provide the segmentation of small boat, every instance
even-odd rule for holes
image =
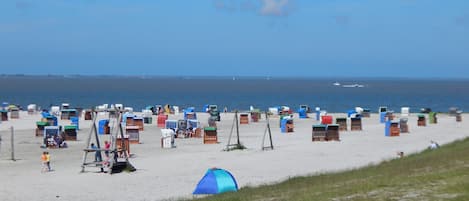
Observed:
[[[342,85],[338,82],[334,82],[333,85],[335,86],[339,86]]]
[[[342,85],[342,87],[351,88],[360,88],[364,87],[364,85],[358,84],[353,84],[349,85]]]

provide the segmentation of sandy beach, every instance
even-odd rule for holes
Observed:
[[[191,193],[208,168],[217,167],[229,170],[235,177],[240,187],[253,186],[281,181],[296,176],[351,169],[398,157],[396,152],[403,151],[406,155],[426,149],[431,140],[444,144],[469,136],[469,124],[464,122],[469,116],[463,113],[462,122],[456,122],[455,118],[444,114],[438,114],[438,124],[429,124],[425,127],[417,127],[417,114],[410,114],[408,121],[410,133],[403,133],[398,137],[385,137],[384,132],[384,124],[379,123],[378,113],[372,113],[370,118],[363,118],[363,131],[340,131],[340,141],[311,142],[312,125],[319,124],[314,118],[300,119],[296,113],[294,120],[295,127],[293,133],[280,133],[279,120],[274,114],[270,120],[274,146],[274,150],[261,151],[262,139],[266,125],[265,116],[258,122],[239,126],[240,140],[248,149],[224,152],[234,119],[234,113],[221,113],[221,120],[218,124],[218,144],[203,144],[203,138],[176,139],[176,149],[162,149],[160,144],[161,132],[156,123],[155,115],[152,124],[145,124],[145,128],[140,134],[140,144],[132,144],[130,161],[137,168],[136,172],[129,173],[109,174],[99,173],[99,168],[87,167],[85,173],[80,173],[83,154],[87,137],[90,131],[92,121],[86,121],[81,118],[77,141],[68,141],[69,148],[61,149],[50,149],[52,172],[41,173],[41,152],[47,149],[40,148],[43,138],[34,136],[35,122],[40,120],[40,114],[29,115],[25,112],[20,112],[20,119],[11,119],[0,123],[1,146],[0,151],[0,197],[2,201],[25,200],[69,200],[163,200],[192,197]],[[10,160],[10,129],[13,125],[15,133],[15,161]],[[196,113],[202,126],[207,126],[208,113]],[[169,119],[177,120],[183,118],[183,114],[169,115]],[[70,120],[59,120],[59,125],[70,125]],[[110,139],[108,135],[100,135],[101,141]],[[334,117],[346,117],[346,114],[330,114]]]

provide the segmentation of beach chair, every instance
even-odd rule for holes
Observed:
[[[419,114],[417,118],[417,126],[426,126],[426,119],[424,114]]]
[[[336,124],[339,125],[339,130],[342,131],[347,131],[347,118],[336,118]]]
[[[188,136],[187,135],[187,120],[181,119],[177,121],[177,127],[176,134],[179,135],[177,136],[182,135],[182,137],[190,137]]]
[[[329,124],[328,126],[327,124],[326,136],[326,140],[329,141],[333,140],[334,141],[340,141],[339,136],[339,125],[337,124]]]
[[[243,113],[241,114],[240,115],[240,119],[239,124],[249,124],[249,117],[247,113]]]
[[[362,119],[359,117],[355,117],[357,118],[351,118],[351,131],[361,131],[362,129]]]
[[[137,126],[139,130],[139,131],[143,131],[144,129],[144,118],[142,117],[134,117],[133,120],[133,125]]]
[[[400,132],[403,133],[408,133],[409,131],[408,125],[407,121],[408,123],[408,118],[401,118],[399,122]]]
[[[206,144],[214,144],[218,143],[217,132],[217,128],[215,127],[206,127],[204,128],[204,132],[203,143]]]
[[[410,113],[410,108],[408,107],[402,107],[401,110],[401,117],[408,117]]]
[[[57,141],[57,140],[60,136],[60,128],[57,126],[45,126],[44,129],[44,134],[43,136],[44,142],[43,146],[49,148],[58,148],[60,143],[58,142]]]
[[[176,132],[177,131],[178,121],[176,120],[166,120],[165,123],[165,127],[166,129],[170,129]]]
[[[192,131],[189,130],[189,131],[191,134],[190,138],[191,137],[201,137],[201,133],[200,122],[196,121],[198,120],[193,119],[189,119],[188,121],[187,119],[188,129],[192,129]]]
[[[161,142],[161,148],[175,148],[175,143],[174,138],[175,132],[173,130],[169,129],[161,129],[161,135],[162,133]]]
[[[44,132],[45,126],[48,126],[48,122],[38,121],[37,123],[36,121],[37,128],[35,130],[35,135],[36,137],[40,137],[43,136]]]
[[[157,116],[157,127],[162,128],[164,128],[165,127],[165,123],[168,117],[167,115],[161,114]]]
[[[77,139],[77,126],[73,125],[66,125],[68,126],[64,126],[64,139],[67,141],[76,141]]]
[[[312,128],[312,141],[326,141],[326,129],[327,129],[326,125],[322,125],[322,124],[320,125],[313,125]]]
[[[122,135],[117,135],[116,142],[117,150],[118,152],[124,150],[127,152],[127,156],[130,156],[131,152],[130,151],[130,146],[129,135],[123,135],[123,139],[121,136]],[[121,155],[122,157],[122,154],[118,154]],[[122,150],[119,150],[120,149]]]
[[[140,143],[139,132],[139,127],[137,126],[126,126],[125,132],[126,130],[126,134],[128,137],[129,143],[134,144],[138,144]]]

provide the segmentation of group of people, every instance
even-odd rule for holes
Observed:
[[[47,135],[45,139],[44,137],[44,143],[46,147],[54,147],[63,148],[67,148],[68,146],[63,137],[59,135]]]
[[[97,146],[93,143],[91,143],[90,148],[96,150],[95,153],[95,162],[98,162],[103,161],[101,152]],[[106,162],[109,158],[109,153],[111,146],[111,145],[108,141],[104,141],[104,151]]]

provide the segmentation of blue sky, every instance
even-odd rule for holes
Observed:
[[[249,76],[380,77],[432,77],[469,78],[469,1],[465,0],[233,0],[78,0],[9,0],[0,2],[0,73],[13,74],[80,74],[87,75],[106,74],[198,76],[202,75]]]

